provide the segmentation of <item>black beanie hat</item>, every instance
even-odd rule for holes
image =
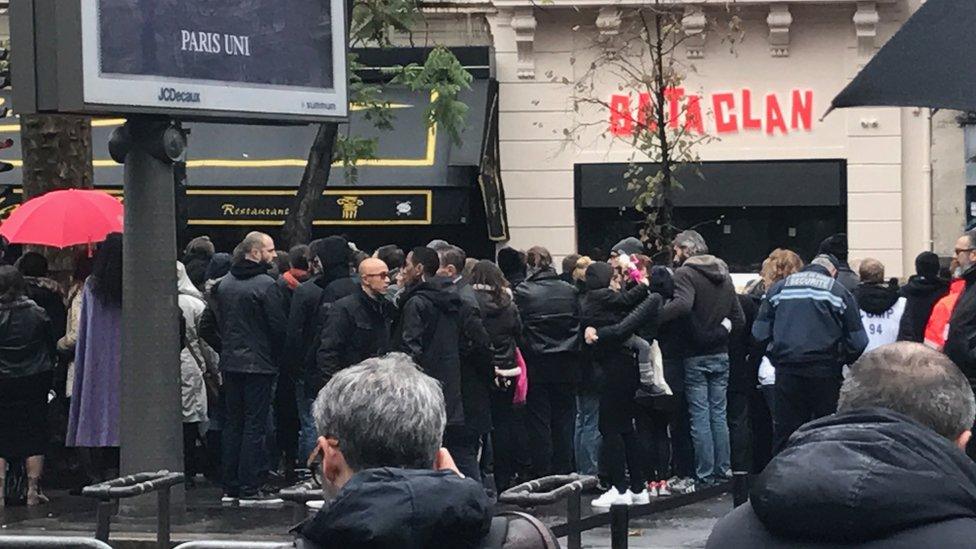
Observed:
[[[587,290],[594,290],[608,288],[613,275],[613,267],[607,263],[599,262],[594,262],[587,267],[585,274],[585,282]]]
[[[917,256],[915,260],[915,265],[917,274],[925,278],[929,278],[934,279],[938,277],[940,269],[940,261],[938,255],[930,251],[924,251]]]
[[[617,243],[612,249],[612,253],[620,253],[629,255],[640,254],[645,254],[646,250],[642,242],[635,237],[628,237]]]
[[[818,254],[828,254],[833,256],[842,261],[848,261],[848,242],[846,233],[839,233],[831,236],[822,241],[819,248]]]
[[[351,251],[347,240],[340,236],[330,236],[314,242],[313,254],[318,257],[323,268],[334,266],[344,266],[348,265]]]

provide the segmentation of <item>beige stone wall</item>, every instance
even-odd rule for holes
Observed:
[[[965,218],[966,152],[964,144],[964,133],[957,119],[960,113],[953,111],[942,111],[935,114],[933,119],[932,156],[932,231],[935,251],[941,255],[951,255],[956,241],[965,226]]]
[[[561,130],[608,116],[585,109],[580,113],[573,111],[569,86],[560,83],[564,77],[570,81],[578,79],[594,44],[596,9],[532,9],[536,27],[532,47],[535,78],[519,78],[516,37],[511,23],[512,11],[504,10],[489,18],[495,50],[501,102],[500,129],[503,175],[508,203],[513,246],[547,245],[556,257],[575,252],[573,169],[575,163],[628,161],[634,152],[618,140],[600,135],[603,128],[584,131],[576,142],[569,141]],[[815,121],[811,131],[770,136],[763,132],[738,132],[699,149],[702,160],[845,159],[848,164],[848,215],[852,257],[875,257],[885,262],[892,277],[906,274],[916,253],[928,245],[921,237],[925,209],[918,207],[924,170],[921,152],[925,112],[908,109],[852,109],[834,112],[823,121]],[[791,6],[789,57],[772,57],[768,40],[768,6],[744,6],[741,10],[746,39],[732,51],[716,37],[709,37],[702,60],[681,60],[695,65],[684,87],[706,93],[751,88],[755,108],[760,108],[757,97],[771,92],[788,101],[792,88],[811,89],[815,95],[815,119],[825,112],[832,98],[909,15],[909,6],[902,4],[878,4],[880,22],[873,48],[858,41],[852,20],[856,4]],[[619,92],[617,84],[608,74],[597,93],[604,97]]]

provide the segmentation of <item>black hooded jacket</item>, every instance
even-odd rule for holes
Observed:
[[[871,549],[972,547],[976,536],[976,465],[948,440],[903,415],[879,408],[858,410],[817,420],[802,427],[792,436],[789,443],[756,480],[750,494],[751,503],[734,510],[716,525],[706,547],[724,549],[808,547],[813,549],[856,546]]]
[[[279,359],[284,338],[285,321],[280,294],[273,278],[267,274],[269,267],[246,259],[232,265],[230,272],[211,290],[217,305],[216,315],[221,335],[220,371],[227,372],[258,374],[276,374],[279,369]]]
[[[935,304],[948,293],[949,285],[947,281],[937,278],[924,277],[920,275],[914,275],[900,291],[900,295],[906,298],[905,310],[900,323],[898,341],[904,341],[923,342],[925,328]]]
[[[435,277],[427,281],[405,289],[400,297],[400,313],[394,324],[392,339],[394,349],[410,355],[423,371],[440,382],[443,390],[449,425],[465,425],[465,420],[461,395],[460,346],[461,299],[452,280],[445,277]]]
[[[885,284],[871,283],[860,283],[852,293],[859,306],[859,308],[870,315],[879,315],[891,309],[897,302],[900,296],[897,288]]]
[[[285,359],[288,368],[295,379],[300,379],[307,371],[316,367],[316,356],[320,343],[321,331],[330,305],[341,298],[355,294],[361,285],[349,274],[349,249],[347,241],[340,237],[333,236],[325,238],[318,258],[323,271],[300,286],[293,292],[287,321],[288,327],[285,347],[287,352]]]
[[[488,532],[492,514],[491,504],[483,488],[476,481],[462,478],[450,471],[444,471],[380,468],[361,471],[352,477],[329,506],[299,526],[295,533],[306,544],[296,544],[301,547],[348,549],[390,549],[477,548]]]
[[[725,261],[711,255],[700,255],[689,258],[674,273],[674,298],[663,307],[660,320],[662,324],[677,322],[680,327],[684,322],[694,330],[684,337],[683,357],[691,357],[728,353],[728,331],[721,324],[725,318],[730,320],[733,330],[740,330],[746,321]]]

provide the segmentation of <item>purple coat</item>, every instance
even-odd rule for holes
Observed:
[[[119,445],[121,334],[121,308],[104,304],[92,294],[90,280],[84,285],[75,357],[75,374],[65,446],[90,447],[115,447]]]

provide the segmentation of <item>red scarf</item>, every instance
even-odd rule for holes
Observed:
[[[308,271],[295,268],[292,268],[285,272],[282,276],[291,290],[295,290],[302,282],[306,281],[309,277]]]

